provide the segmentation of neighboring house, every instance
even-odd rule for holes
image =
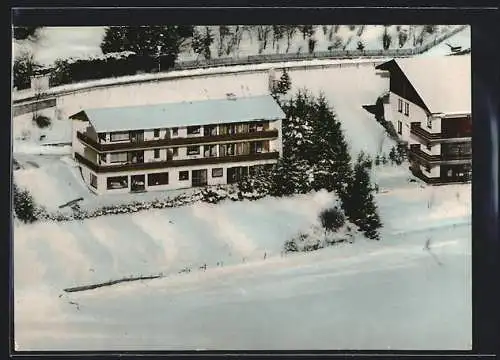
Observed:
[[[390,85],[389,102],[385,108],[385,119],[393,124],[401,139],[409,145],[412,172],[427,183],[441,183],[469,181],[472,173],[471,166],[472,155],[471,140],[472,130],[471,107],[471,69],[470,54],[461,56],[421,57],[391,60],[375,67],[382,73],[390,73]]]
[[[269,95],[236,98],[232,93],[224,99],[114,108],[104,108],[83,110],[69,117],[73,120],[73,156],[80,166],[84,180],[94,192],[99,194],[174,189],[198,186],[234,183],[260,166],[269,166],[277,162],[282,153],[282,136],[281,123],[285,115],[273,98]]]

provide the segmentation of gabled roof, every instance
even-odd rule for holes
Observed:
[[[69,118],[88,120],[98,133],[105,132],[114,132],[135,130],[165,128],[200,125],[246,122],[258,120],[266,120],[271,121],[285,118],[285,114],[275,100],[269,95],[246,97],[231,99],[205,100],[199,101],[123,107],[88,109],[73,115]]]
[[[458,114],[467,113],[471,113],[471,68],[470,55],[451,56],[418,57],[399,59],[394,60],[413,86],[431,113]]]

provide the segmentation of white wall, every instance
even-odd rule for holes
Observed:
[[[83,156],[85,147],[77,137],[77,131],[84,132],[88,125],[88,122],[83,121],[79,120],[71,120],[72,122],[72,155],[74,159],[74,155],[76,151],[77,152]]]
[[[426,126],[427,122],[427,115],[426,111],[419,106],[403,98],[392,92],[390,92],[389,99],[390,109],[389,114],[389,118],[386,118],[386,120],[391,121],[397,132],[398,128],[398,121],[402,121],[402,132],[401,136],[402,140],[408,141],[410,143],[418,143],[413,136],[410,136],[410,124],[413,122],[419,122],[423,128],[429,131]],[[403,105],[402,112],[398,112],[398,99],[403,99]],[[404,115],[405,102],[409,102],[409,116]]]
[[[440,155],[441,153],[441,144],[437,143],[438,144],[434,144],[431,146],[431,150],[428,150],[426,145],[422,145],[421,148],[422,151],[430,155]]]
[[[431,167],[429,172],[427,171],[426,170],[424,166],[421,166],[422,172],[422,173],[428,177],[439,177],[440,175],[440,166],[437,166]]]

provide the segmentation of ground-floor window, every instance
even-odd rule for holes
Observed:
[[[90,185],[96,189],[97,189],[98,185],[97,176],[95,174],[91,173],[90,174]]]
[[[203,186],[207,185],[207,169],[201,169],[199,170],[193,170],[192,173],[192,186]]]
[[[213,168],[212,171],[212,178],[223,177],[223,168]]]
[[[230,183],[235,183],[241,180],[247,176],[248,176],[248,167],[244,166],[240,167],[236,167],[228,168],[227,171],[227,182]]]
[[[159,173],[155,173],[149,174],[147,175],[148,181],[148,186],[167,185],[169,181],[169,179],[168,172],[163,172]]]
[[[189,180],[189,171],[179,171],[179,181],[184,181]]]
[[[107,177],[107,189],[119,189],[128,188],[128,176],[116,176],[112,177]]]
[[[402,132],[402,121],[398,121],[398,125],[397,123],[398,129],[397,131],[401,136]]]

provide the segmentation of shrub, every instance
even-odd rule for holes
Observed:
[[[345,217],[342,211],[336,207],[332,208],[326,209],[320,213],[319,217],[321,225],[326,231],[335,231],[341,228],[345,223]]]
[[[33,199],[30,193],[26,190],[21,190],[13,183],[13,198],[14,212],[16,217],[22,221],[26,223],[31,223],[37,220],[36,212],[36,207]]]
[[[39,128],[45,128],[51,125],[51,120],[49,117],[42,115],[37,115],[33,117],[33,121],[36,123]]]

